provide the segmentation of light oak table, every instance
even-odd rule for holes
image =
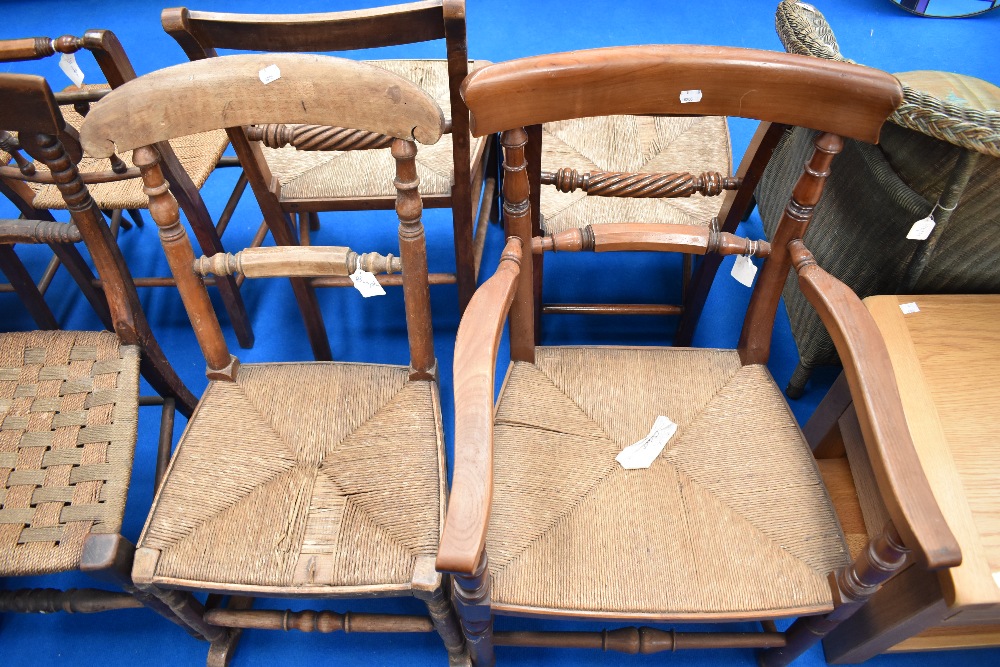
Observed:
[[[912,566],[886,584],[873,600],[825,641],[827,660],[836,663],[855,663],[883,652],[1000,646],[1000,380],[1000,295],[957,295],[893,296],[864,299],[888,347],[911,436],[936,498],[963,552],[962,565],[932,574]],[[857,493],[851,495],[856,508],[859,503],[869,532],[884,513],[866,481],[872,478],[851,452],[862,452],[861,434],[842,375],[804,429],[821,465],[847,452]],[[853,511],[847,507],[841,517],[849,534],[845,519]]]

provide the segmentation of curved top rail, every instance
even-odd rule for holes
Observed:
[[[730,47],[667,45],[604,48],[539,56],[490,65],[474,72],[465,80],[461,92],[473,116],[473,133],[478,136],[512,128],[581,117],[623,114],[652,115],[713,115],[736,116],[810,128],[875,143],[881,126],[903,99],[900,84],[892,75],[865,67],[788,54]]]
[[[304,54],[252,54],[221,57],[185,63],[148,74],[120,86],[94,106],[81,129],[81,142],[86,152],[96,157],[109,157],[116,149],[120,152],[174,138],[219,128],[274,123],[334,125],[360,129],[431,145],[440,138],[444,125],[444,114],[433,98],[406,79],[366,63],[327,56]],[[276,67],[279,77],[264,84],[262,70]]]

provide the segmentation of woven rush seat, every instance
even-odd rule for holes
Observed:
[[[568,120],[543,125],[542,171],[570,168],[582,172],[594,170],[636,172],[689,172],[696,174],[712,171],[731,174],[732,160],[728,126],[724,117],[698,117],[607,116]],[[640,220],[707,226],[720,210],[722,198],[696,194],[690,197],[671,199],[620,198],[589,196],[582,189],[571,193],[560,192],[553,187],[541,187],[540,204],[543,231],[548,234],[592,224],[635,222]]]
[[[514,362],[506,380],[495,418],[493,503],[487,539],[494,609],[518,612],[684,621],[688,616],[743,619],[821,612],[833,609],[827,573],[848,563],[847,551],[830,502],[806,442],[764,365],[741,366],[737,351],[676,348],[541,348],[536,348],[536,364]],[[645,437],[658,415],[670,417],[680,428],[649,469],[625,470],[614,459],[621,449]]]
[[[120,530],[131,471],[137,430],[139,350],[136,346],[121,346],[116,335],[109,332],[37,331],[0,334],[0,576],[44,574],[79,568],[85,538],[91,533],[116,533]]]
[[[195,186],[200,189],[212,172],[228,144],[228,139],[224,130],[216,130],[171,140],[170,144]],[[100,209],[144,209],[148,207],[148,200],[142,189],[141,179],[137,178],[107,183],[95,183],[87,186],[92,196]],[[37,209],[66,209],[67,205],[56,186],[36,183],[27,183],[36,194],[31,205]],[[77,166],[81,174],[112,169],[109,161],[85,155]],[[66,105],[60,109],[67,123],[78,131],[83,122],[83,117],[74,110],[72,106]],[[131,150],[118,156],[132,169],[134,165],[131,158]],[[91,90],[110,88],[104,84],[89,84],[82,87]],[[42,162],[34,161],[36,171],[47,173],[48,169]],[[0,150],[0,160],[5,164],[10,161],[10,156]],[[77,90],[74,85],[67,90]]]
[[[139,541],[140,552],[158,552],[152,577],[153,584],[195,582],[203,589],[296,595],[337,594],[338,587],[375,592],[409,591],[417,558],[435,554],[443,512],[444,458],[436,384],[409,380],[407,367],[346,363],[277,363],[240,366],[236,382],[211,382],[183,435]]]
[[[388,149],[345,151],[306,151],[287,146],[277,149],[263,148],[264,156],[273,174],[281,182],[281,199],[344,198],[367,196],[394,197],[393,176],[396,168]],[[447,60],[381,60],[368,62],[414,82],[435,99],[447,118],[451,118],[451,109]],[[416,159],[419,182],[418,192],[423,196],[450,196],[453,179],[453,146],[451,134],[446,134],[434,145],[422,147]],[[482,153],[486,137],[470,137],[470,162],[474,169]],[[490,63],[478,60],[469,62],[469,72]]]

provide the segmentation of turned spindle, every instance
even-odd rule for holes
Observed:
[[[270,124],[247,127],[247,138],[253,141],[259,141],[271,148],[280,148],[289,144],[298,150],[313,151],[335,151],[366,150],[390,147],[393,141],[393,137],[367,131],[339,127],[316,125],[295,125]]]
[[[737,190],[741,183],[741,178],[724,176],[717,172],[705,172],[697,176],[687,172],[667,173],[641,173],[594,171],[582,173],[570,168],[562,168],[554,172],[541,172],[541,184],[553,185],[562,192],[569,193],[579,189],[593,196],[637,198],[670,198],[687,197],[699,192],[706,196],[716,196],[727,190]]]
[[[325,276],[348,276],[360,268],[374,274],[386,274],[397,273],[402,270],[402,260],[392,254],[382,255],[375,252],[359,254],[349,248],[316,246],[301,247],[278,246],[263,248],[250,248],[234,253],[218,253],[212,256],[202,256],[193,261],[193,272],[201,276],[216,275],[243,275],[249,278],[304,276],[318,277]]]
[[[7,131],[0,131],[0,149],[10,154],[17,165],[20,172],[26,176],[32,176],[37,172],[34,164],[20,153],[20,145],[17,139]]]

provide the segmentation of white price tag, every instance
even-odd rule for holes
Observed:
[[[904,303],[899,306],[903,314],[911,314],[919,312],[919,308],[915,302],[907,302],[909,303]]]
[[[374,296],[379,296],[387,294],[381,285],[377,280],[374,274],[363,270],[359,267],[350,277],[356,289],[366,298]]]
[[[259,71],[259,77],[263,84],[268,84],[280,78],[281,75],[280,70],[277,65],[273,64],[264,68]]]
[[[658,457],[671,437],[676,433],[678,426],[668,418],[664,416],[658,416],[655,421],[648,435],[641,440],[625,448],[617,455],[615,460],[621,464],[624,469],[640,469],[649,468],[654,460]]]
[[[63,53],[60,58],[59,67],[77,87],[82,87],[84,79],[84,74],[82,70],[79,66],[73,53]]]
[[[905,238],[912,240],[923,240],[927,239],[933,230],[936,224],[932,213],[925,218],[920,220],[913,224]]]
[[[997,586],[1000,586],[1000,571],[992,573],[993,578]]]
[[[701,90],[697,89],[693,90],[689,90],[681,91],[680,96],[680,103],[693,103],[700,102],[703,95]]]
[[[732,269],[731,274],[738,282],[747,287],[751,287],[757,272],[757,268],[752,261],[749,256],[745,255],[738,256]]]

